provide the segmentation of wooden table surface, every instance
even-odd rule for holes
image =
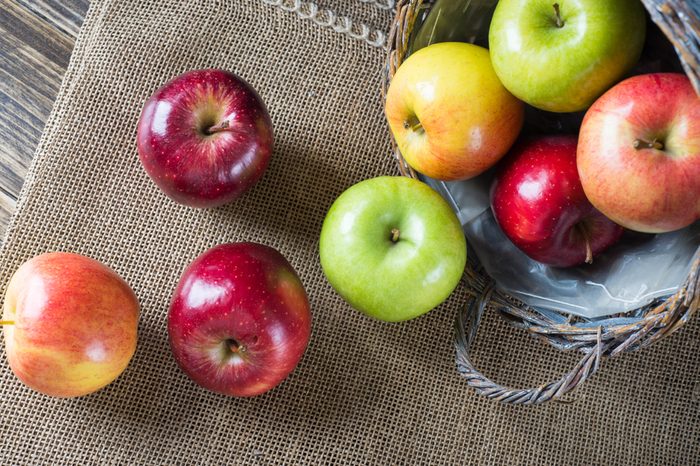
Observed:
[[[3,235],[12,214],[35,150],[61,84],[76,38],[89,4],[88,0],[0,0],[0,230],[0,237]]]

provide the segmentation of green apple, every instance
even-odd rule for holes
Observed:
[[[466,263],[466,242],[460,223],[452,209],[440,195],[424,183],[411,178],[386,176],[363,181],[349,188],[333,203],[324,221],[319,243],[321,264],[326,277],[339,294],[355,308],[377,319],[393,322],[407,320],[428,312],[446,299],[458,284]]]
[[[515,96],[539,109],[555,112],[573,112],[585,109],[598,97],[623,77],[638,60],[644,43],[646,24],[644,9],[639,0],[562,0],[558,3],[551,0],[500,0],[494,13],[489,34],[490,53],[494,69],[504,86]]]

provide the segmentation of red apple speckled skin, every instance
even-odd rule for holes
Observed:
[[[234,200],[260,179],[268,165],[273,147],[272,123],[263,102],[253,88],[236,75],[222,70],[211,69],[191,71],[177,77],[156,91],[146,102],[139,121],[137,142],[140,159],[150,177],[172,200],[193,207],[215,207]]]
[[[585,192],[592,204],[612,219],[629,229],[651,233],[669,232],[688,226],[700,218],[700,100],[686,75],[671,73],[660,73],[635,76],[617,84],[596,101],[586,114],[581,128],[577,158],[578,169]]]
[[[24,263],[15,273],[9,283],[4,302],[3,320],[15,322],[4,327],[6,351],[9,364],[14,373],[29,387],[47,395],[66,398],[80,396],[96,391],[113,381],[124,371],[136,349],[139,306],[136,296],[126,282],[114,271],[97,261],[77,254],[57,252],[39,255]]]
[[[176,360],[185,373],[198,384],[210,390],[226,395],[246,397],[258,395],[271,389],[283,381],[299,362],[309,341],[311,329],[311,316],[308,300],[302,284],[289,262],[278,252],[270,247],[254,243],[231,243],[217,246],[205,252],[192,262],[184,273],[174,293],[169,312],[168,329],[171,347]]]
[[[577,138],[570,136],[557,136],[534,139],[517,144],[500,167],[491,190],[491,205],[496,220],[508,238],[532,259],[552,266],[567,267],[584,263],[588,255],[585,241],[589,241],[590,251],[593,257],[615,243],[623,232],[623,228],[612,222],[595,209],[586,198],[580,183],[576,167],[576,152]]]

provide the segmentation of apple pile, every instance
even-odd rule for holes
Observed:
[[[171,349],[177,363],[190,378],[205,388],[226,395],[247,397],[262,394],[280,384],[300,362],[311,335],[311,315],[306,291],[293,268],[279,252],[265,245],[252,243],[221,244],[203,253],[185,270],[172,296],[167,327]],[[9,365],[20,380],[33,389],[53,397],[75,397],[89,394],[112,382],[126,369],[136,348],[139,306],[136,296],[124,280],[106,266],[94,260],[72,253],[49,253],[30,259],[15,272],[6,291],[2,321]],[[238,197],[262,177],[272,152],[272,127],[268,112],[255,90],[234,74],[221,70],[194,70],[177,77],[155,92],[146,102],[139,121],[137,142],[141,163],[159,188],[174,201],[192,207],[217,207]]]
[[[624,228],[647,233],[662,233],[684,228],[700,218],[700,99],[686,76],[676,73],[656,73],[627,77],[639,59],[645,42],[646,16],[640,0],[584,0],[558,3],[499,0],[489,26],[489,49],[464,43],[446,42],[427,46],[410,55],[396,72],[387,94],[386,115],[392,133],[407,163],[421,174],[443,181],[467,180],[494,168],[490,194],[492,214],[508,239],[532,259],[558,268],[586,264],[621,238]],[[586,112],[577,135],[532,134],[522,131],[526,104],[542,112]]]
[[[658,234],[686,227],[700,218],[700,101],[686,76],[664,72],[624,78],[639,58],[645,39],[645,12],[638,0],[582,0],[558,3],[499,0],[488,31],[490,48],[455,42],[430,45],[411,55],[398,69],[387,94],[386,115],[392,133],[407,162],[421,174],[444,181],[467,180],[496,167],[490,194],[492,214],[508,238],[534,260],[559,267],[584,264],[620,239],[624,228]],[[184,373],[200,386],[227,396],[256,396],[278,386],[299,364],[311,336],[311,312],[305,289],[291,264],[276,250],[258,243],[234,243],[215,246],[201,254],[184,271],[173,293],[168,315],[167,333],[174,358]],[[423,315],[448,298],[462,277],[468,253],[461,223],[451,206],[431,187],[413,178],[387,176],[361,181],[338,196],[323,222],[319,242],[320,264],[331,285],[355,308],[382,321],[403,321]],[[29,387],[51,396],[71,397],[89,394],[112,382],[124,371],[136,349],[139,306],[134,292],[118,274],[93,259],[70,253],[49,253],[32,258],[17,270],[7,287],[1,324],[4,328],[6,352],[11,369]],[[165,84],[147,100],[138,123],[137,148],[144,169],[160,189],[175,202],[194,208],[218,207],[239,197],[263,177],[273,150],[272,122],[261,98],[243,79],[225,70],[192,70]],[[578,135],[523,134],[527,105],[548,112],[586,112]]]

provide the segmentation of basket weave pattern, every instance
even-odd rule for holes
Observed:
[[[463,278],[467,283],[470,295],[463,312],[457,316],[455,327],[456,362],[458,371],[479,394],[505,403],[531,405],[559,399],[592,376],[599,368],[602,359],[643,348],[673,333],[685,324],[700,307],[700,247],[695,251],[690,272],[685,281],[676,293],[625,314],[625,323],[621,324],[618,315],[594,321],[571,317],[565,313],[558,314],[556,319],[550,313],[544,314],[495,288],[495,284],[471,254]],[[494,308],[515,325],[546,341],[558,349],[579,351],[583,356],[573,369],[558,380],[528,389],[512,389],[493,382],[476,369],[469,356],[470,348],[474,343],[481,318],[487,308]],[[675,46],[684,69],[700,96],[700,17],[682,0],[642,0],[652,18]],[[430,0],[398,0],[396,16],[388,37],[388,56],[382,90],[384,97],[392,78],[406,56],[412,30],[419,12],[432,6]],[[405,161],[392,138],[393,153],[402,175],[416,178],[417,174]]]

